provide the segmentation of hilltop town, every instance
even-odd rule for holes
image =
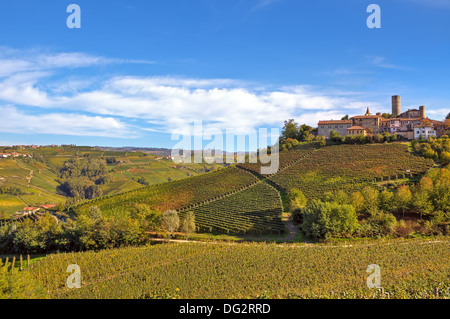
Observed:
[[[339,120],[324,120],[318,122],[318,135],[328,138],[333,130],[342,136],[351,135],[365,135],[388,133],[395,134],[409,140],[422,138],[427,139],[430,137],[439,137],[444,135],[449,125],[448,120],[442,121],[434,120],[427,117],[425,106],[421,106],[417,109],[409,109],[405,112],[401,112],[401,97],[397,95],[392,96],[392,114],[382,113],[377,113],[373,116],[368,107],[365,114]]]

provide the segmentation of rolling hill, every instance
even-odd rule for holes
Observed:
[[[384,180],[402,179],[424,173],[435,165],[433,161],[410,153],[407,144],[339,145],[317,148],[313,143],[301,145],[294,150],[280,152],[280,168],[276,174],[265,176],[259,175],[261,164],[240,164],[211,173],[131,191],[113,196],[107,196],[83,203],[72,208],[74,215],[87,214],[91,206],[96,205],[108,216],[126,217],[133,213],[133,204],[138,203],[147,204],[153,209],[163,211],[171,209],[179,211],[181,215],[190,210],[195,213],[197,230],[201,232],[213,232],[239,234],[255,233],[260,234],[282,233],[284,228],[281,222],[283,209],[281,198],[294,187],[302,190],[308,199],[320,198],[325,192],[338,189],[350,192],[369,184]]]
[[[0,153],[16,152],[20,154],[30,154],[32,158],[17,157],[11,158],[0,158],[0,185],[8,189],[8,193],[0,193],[0,211],[5,217],[22,210],[26,206],[39,206],[45,204],[65,203],[69,197],[58,189],[62,181],[59,175],[60,169],[66,165],[70,160],[80,161],[98,158],[99,159],[113,158],[115,162],[107,163],[108,179],[100,186],[103,195],[111,195],[142,188],[144,182],[149,185],[187,178],[222,168],[224,166],[219,164],[210,165],[205,163],[176,165],[169,159],[162,156],[133,151],[101,150],[97,148],[78,146],[50,146],[34,148],[12,148],[0,147]],[[14,193],[10,189],[14,187]],[[88,178],[84,181],[90,182]]]

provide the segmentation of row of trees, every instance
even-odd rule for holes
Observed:
[[[134,210],[130,212],[130,216],[122,218],[105,217],[97,206],[92,206],[88,215],[82,215],[73,220],[68,220],[64,223],[58,220],[54,216],[47,214],[35,221],[27,219],[21,223],[11,223],[0,228],[0,253],[46,253],[54,251],[74,251],[93,250],[143,244],[149,241],[149,232],[162,232],[168,234],[172,234],[179,229],[188,235],[195,232],[195,218],[192,212],[187,212],[181,221],[176,211],[169,211],[162,213],[151,209],[147,204],[135,204]]]
[[[13,186],[0,185],[0,195],[3,194],[8,194],[16,196],[19,195],[24,195],[25,193],[21,188]]]
[[[285,121],[281,134],[280,139],[281,150],[290,150],[292,149],[301,142],[319,141],[323,147],[326,143],[322,136],[316,136],[312,133],[317,130],[305,124],[300,125],[292,119],[287,120],[289,121]],[[386,132],[382,134],[371,135],[363,136],[365,135],[349,136],[340,136],[338,132],[332,130],[330,133],[330,138],[334,143],[345,144],[367,144],[391,142],[403,139],[403,136]]]
[[[450,233],[450,172],[447,168],[432,171],[415,185],[411,187],[403,185],[393,191],[386,189],[381,190],[368,186],[359,191],[348,194],[344,191],[326,192],[321,200],[312,201],[309,205],[301,190],[293,189],[288,196],[290,208],[294,213],[294,217],[304,232],[310,237],[319,238],[359,236],[378,236],[394,234],[396,227],[405,228],[405,221],[397,222],[394,213],[404,218],[406,213],[415,220],[425,218],[427,226],[424,232],[445,233]],[[358,224],[358,216],[364,217]]]
[[[333,142],[341,144],[369,144],[390,142],[394,142],[403,139],[403,135],[392,134],[385,132],[381,134],[369,135],[363,136],[365,135],[358,135],[354,136],[350,135],[342,136],[336,131],[332,130],[330,133],[330,138]]]

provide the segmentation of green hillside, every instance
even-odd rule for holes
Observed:
[[[115,216],[120,217],[133,216],[136,203],[149,205],[151,209],[162,211],[173,209],[178,211],[181,215],[190,210],[195,212],[197,231],[238,234],[259,233],[281,233],[285,230],[281,221],[283,208],[281,198],[293,188],[299,188],[309,199],[320,198],[326,192],[334,190],[354,191],[368,185],[372,185],[378,181],[387,180],[403,179],[424,173],[434,165],[433,160],[414,155],[409,152],[407,144],[343,145],[329,146],[318,148],[316,143],[300,144],[295,150],[280,152],[280,168],[276,174],[265,176],[260,175],[261,163],[251,164],[247,163],[178,181],[173,181],[135,190],[112,196],[101,197],[73,207],[72,212],[76,215],[87,214],[91,206],[95,205],[107,216]]]
[[[322,148],[312,153],[308,157],[289,166],[269,178],[272,181],[287,191],[297,187],[310,199],[319,198],[325,191],[342,190],[354,191],[369,183],[385,180],[392,180],[422,174],[435,165],[433,160],[411,154],[408,150],[408,145],[402,144],[369,144],[367,145],[337,145]]]
[[[193,207],[206,201],[219,198],[237,191],[243,190],[253,184],[257,183],[258,179],[252,174],[234,167],[229,167],[224,169],[185,179],[147,187],[114,196],[98,198],[83,204],[75,206],[73,209],[76,214],[85,214],[89,211],[89,207],[93,205],[98,206],[106,216],[130,214],[134,204],[138,203],[150,205],[154,209],[161,211],[172,209],[178,210]]]
[[[93,147],[73,146],[63,146],[59,147],[15,148],[0,147],[0,152],[5,153],[15,152],[32,156],[32,158],[23,157],[7,158],[0,158],[0,186],[9,190],[0,194],[0,218],[5,217],[22,210],[26,206],[39,206],[45,204],[65,203],[68,199],[72,200],[69,195],[60,190],[60,185],[71,178],[61,178],[61,171],[70,161],[81,162],[97,159],[106,163],[105,181],[97,185],[102,195],[112,195],[138,189],[148,185],[152,185],[199,175],[212,170],[221,169],[223,165],[210,165],[205,163],[197,164],[175,164],[169,159],[156,155],[138,152],[103,151]],[[82,175],[81,182],[87,185],[95,185],[99,176],[86,177]],[[108,164],[107,159],[113,159]]]

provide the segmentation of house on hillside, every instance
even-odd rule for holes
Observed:
[[[429,139],[431,135],[431,137],[436,137],[436,131],[433,126],[432,124],[421,124],[423,125],[418,125],[414,127],[414,139],[419,139],[421,135],[423,139]]]
[[[320,136],[324,136],[329,137],[332,130],[338,132],[340,136],[341,135],[346,135],[347,131],[346,130],[354,124],[352,124],[352,120],[331,120],[327,121],[319,121],[318,126],[318,135]]]
[[[353,126],[349,128],[347,128],[347,135],[355,136],[357,135],[361,135],[366,136],[367,134],[367,132],[365,128],[360,126]]]

